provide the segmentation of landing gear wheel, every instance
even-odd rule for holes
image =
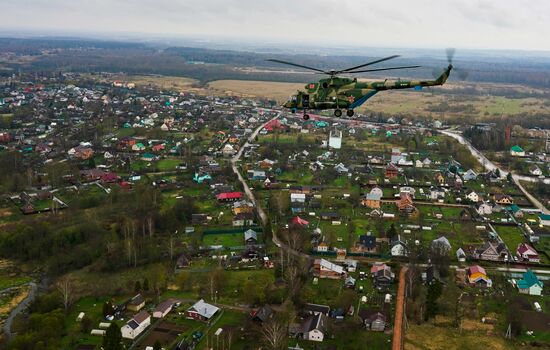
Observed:
[[[335,109],[334,112],[334,116],[339,117],[343,116],[342,115],[342,111],[339,109]]]
[[[307,114],[304,114],[303,117],[304,120],[309,120],[310,118],[311,117]]]
[[[348,117],[352,117],[354,114],[354,110],[350,109],[349,108],[346,112],[346,114]]]

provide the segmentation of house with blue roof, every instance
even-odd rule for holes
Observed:
[[[524,294],[541,296],[543,288],[543,284],[537,277],[532,270],[528,269],[524,274],[522,279],[517,281],[517,286],[519,293]]]

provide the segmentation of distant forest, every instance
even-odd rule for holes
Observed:
[[[313,75],[299,74],[284,74],[268,72],[252,72],[234,69],[248,67],[284,69],[289,68],[266,60],[270,58],[275,58],[324,69],[343,68],[361,64],[380,57],[352,56],[328,56],[301,54],[270,54],[239,51],[184,47],[163,47],[146,44],[111,41],[68,39],[22,39],[0,38],[0,69],[0,74],[5,76],[18,71],[33,71],[124,72],[130,74],[159,74],[192,77],[204,83],[214,80],[225,79],[233,79],[302,82],[312,80]],[[519,58],[497,59],[492,63],[490,58],[461,60],[457,57],[453,65],[469,72],[467,81],[476,82],[505,83],[520,84],[541,88],[550,88],[550,62]],[[400,71],[403,78],[419,78],[430,79],[435,76],[448,64],[445,60],[441,60],[424,57],[414,59],[400,58],[378,65],[382,67],[386,66],[419,64],[423,67],[417,69]],[[368,75],[377,78],[389,77],[394,78],[400,77],[395,71]],[[35,56],[32,60],[1,59],[10,55]],[[458,74],[451,74],[451,80],[458,80]]]

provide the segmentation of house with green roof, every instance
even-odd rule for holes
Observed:
[[[507,207],[506,206],[506,210],[511,213],[514,217],[519,218],[523,217],[523,212],[520,207],[517,204],[513,204]]]
[[[523,294],[540,296],[542,294],[543,284],[537,277],[532,270],[528,269],[524,274],[522,279],[517,281],[517,286],[519,293]]]
[[[510,154],[513,156],[517,156],[521,157],[525,156],[525,151],[518,145],[513,145],[510,150]]]
[[[539,217],[539,224],[542,226],[550,226],[550,214],[540,214]]]
[[[158,157],[153,154],[149,153],[145,153],[141,156],[141,160],[146,161],[153,161],[158,159]]]

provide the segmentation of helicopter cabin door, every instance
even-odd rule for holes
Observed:
[[[303,108],[309,108],[309,94],[303,94],[302,97],[302,102]]]

